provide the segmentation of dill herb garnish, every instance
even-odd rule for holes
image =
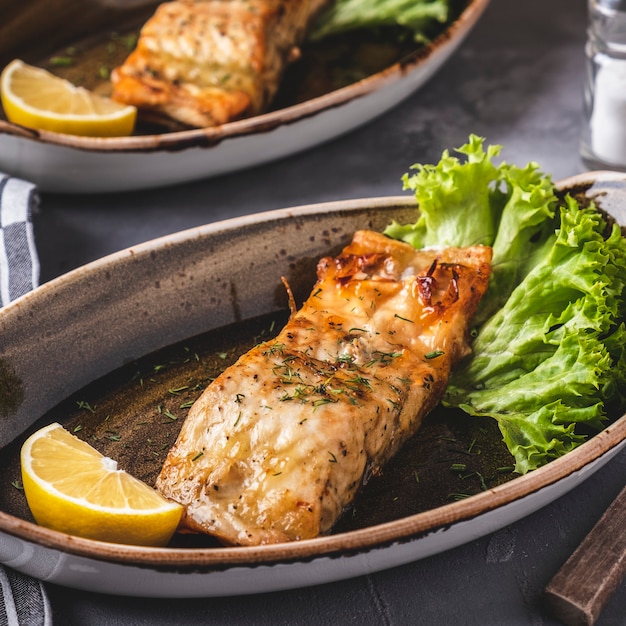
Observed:
[[[181,392],[189,389],[189,386],[183,386],[176,388],[168,389],[168,393],[172,395],[179,395]]]
[[[171,420],[174,421],[178,419],[178,417],[172,413],[171,413],[169,409],[166,408],[163,412],[163,414]]]
[[[424,357],[426,359],[432,359],[436,358],[445,354],[446,353],[442,350],[435,350],[425,354]]]
[[[403,317],[398,314],[394,314],[394,317],[403,321],[409,322],[410,323],[414,323],[414,321],[410,319],[406,318]]]

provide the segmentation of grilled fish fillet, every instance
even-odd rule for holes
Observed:
[[[257,345],[213,381],[192,407],[158,477],[156,487],[165,496],[185,505],[181,530],[212,534],[227,544],[251,545],[311,538],[329,531],[355,496],[360,486],[416,432],[425,416],[438,404],[447,384],[451,367],[470,351],[467,341],[469,321],[487,287],[492,249],[484,246],[421,251],[372,231],[360,231],[337,258],[323,258],[318,265],[318,279],[310,296],[274,340]]]
[[[112,96],[115,100],[136,106],[154,117],[165,116],[189,126],[198,127],[213,126],[264,111],[272,100],[279,86],[285,67],[303,40],[310,24],[327,0],[183,0],[162,3],[142,28],[136,48],[121,66],[113,70],[111,77],[113,88]]]

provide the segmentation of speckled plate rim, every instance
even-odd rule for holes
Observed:
[[[476,23],[491,0],[469,0],[469,4],[451,25],[428,45],[382,71],[343,88],[293,106],[215,127],[141,136],[114,138],[79,137],[46,131],[35,131],[0,119],[0,133],[40,142],[95,152],[134,152],[171,151],[197,147],[210,147],[231,138],[268,132],[282,126],[288,126],[326,110],[336,108],[381,89],[422,67],[427,61],[452,43],[462,40]]]
[[[232,568],[307,562],[324,557],[350,556],[409,542],[481,517],[490,512],[520,503],[546,492],[550,494],[541,503],[525,507],[514,514],[514,519],[519,519],[575,486],[626,446],[626,414],[598,434],[568,454],[539,469],[482,493],[411,516],[365,529],[297,542],[265,546],[186,549],[172,548],[147,548],[99,542],[71,536],[46,529],[0,511],[0,531],[28,542],[66,553],[100,561],[145,567],[162,572],[181,573],[213,572]],[[413,199],[402,196],[336,202],[268,212],[236,219],[238,224],[289,217],[300,214],[364,207],[413,206]],[[560,189],[572,189],[599,181],[618,181],[626,185],[626,174],[599,172],[575,176],[556,183]],[[76,279],[77,275],[88,273],[91,268],[113,263],[127,256],[130,251],[122,251],[71,272],[43,286],[38,290],[54,290],[57,284]],[[132,249],[133,254],[147,253],[195,235],[195,229],[154,240]],[[568,488],[550,492],[550,488],[567,479]],[[14,307],[33,296],[32,292],[9,306]],[[210,225],[218,229],[235,220]],[[481,529],[479,534],[488,533],[489,529]]]

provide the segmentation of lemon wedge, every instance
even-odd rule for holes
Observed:
[[[164,546],[169,542],[181,518],[182,508],[179,504],[170,502],[145,483],[117,468],[117,463],[99,452],[87,443],[71,434],[58,423],[53,423],[30,435],[21,448],[22,481],[27,501],[33,515],[38,524],[65,533],[102,541],[147,546]]]
[[[124,105],[73,84],[43,69],[29,65],[17,58],[6,66],[0,78],[0,93],[3,107],[7,118],[10,122],[31,128],[75,135],[107,137],[129,135],[133,131],[137,114],[136,107]]]

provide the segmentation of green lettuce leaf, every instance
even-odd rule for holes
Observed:
[[[580,444],[588,434],[602,427],[608,415],[626,409],[626,336],[625,319],[626,243],[617,224],[610,228],[594,206],[582,208],[570,195],[559,201],[549,176],[540,173],[534,162],[522,169],[508,164],[493,165],[493,158],[500,153],[499,145],[483,150],[483,139],[472,135],[468,143],[457,151],[466,157],[463,162],[445,152],[438,166],[414,165],[419,173],[403,177],[405,187],[414,190],[421,211],[416,222],[409,225],[391,224],[384,232],[418,247],[483,244],[493,246],[493,265],[489,288],[477,316],[472,355],[453,374],[442,404],[460,408],[470,415],[486,415],[496,419],[505,442],[515,459],[517,472],[524,473],[557,458]]]
[[[438,165],[417,164],[411,167],[418,173],[403,175],[404,188],[413,191],[420,207],[420,215],[415,223],[402,225],[393,221],[384,232],[391,237],[405,241],[416,248],[479,245],[493,246],[492,273],[489,298],[483,301],[477,319],[483,320],[500,307],[514,287],[545,252],[545,247],[556,226],[555,214],[558,201],[550,177],[540,172],[537,163],[529,163],[524,169],[505,163],[495,166],[492,160],[500,154],[501,146],[490,146],[484,151],[484,139],[471,134],[468,143],[456,150],[464,157],[462,161],[445,150]]]
[[[336,0],[320,17],[314,26],[309,37],[314,40],[358,29],[394,26],[400,26],[412,31],[414,38],[419,41],[426,40],[425,34],[430,26],[434,23],[444,24],[449,18],[449,0]]]

